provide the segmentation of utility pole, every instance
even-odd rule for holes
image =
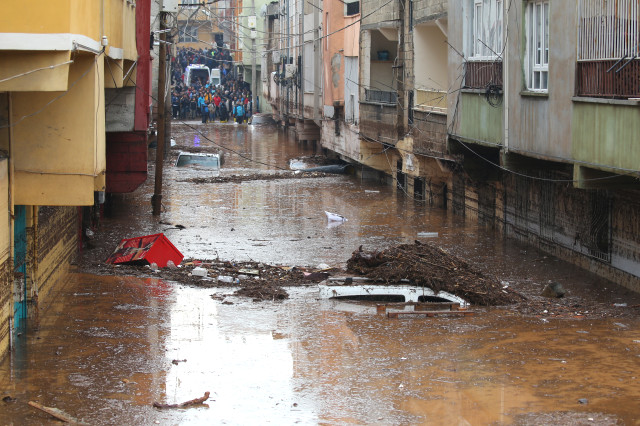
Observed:
[[[160,25],[159,66],[158,89],[158,119],[156,149],[155,179],[154,194],[151,201],[153,207],[152,214],[159,215],[161,211],[162,197],[163,167],[166,132],[165,125],[166,116],[165,101],[166,95],[165,91],[166,83],[166,56],[167,52],[166,35],[166,17],[167,13],[161,10],[160,15]]]
[[[255,0],[252,0],[251,5],[252,3],[252,25],[249,25],[250,29],[250,34],[252,41],[252,77],[251,88],[252,94],[251,98],[252,104],[252,111],[257,112],[257,105],[256,100],[257,96],[256,65],[256,55],[257,17],[255,7]]]

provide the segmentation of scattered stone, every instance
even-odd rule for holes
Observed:
[[[582,398],[578,400],[578,403],[585,405],[588,404],[588,399],[586,398]]]

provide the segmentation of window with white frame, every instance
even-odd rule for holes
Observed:
[[[466,14],[467,18],[467,40],[466,47],[467,55],[470,60],[494,60],[498,57],[502,57],[503,43],[503,0],[467,0],[466,5],[468,9]]]
[[[534,91],[539,91],[544,92],[548,91],[549,44],[549,1],[531,1],[526,4],[525,20],[526,42],[525,66],[527,89]]]

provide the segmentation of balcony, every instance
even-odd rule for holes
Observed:
[[[577,64],[576,87],[576,95],[587,97],[602,97],[624,99],[635,97],[640,97],[640,59],[625,59],[618,60],[579,61]]]
[[[502,86],[503,82],[502,61],[494,60],[496,61],[469,61],[465,63],[465,80],[464,87],[474,89],[483,89],[490,85]]]
[[[394,91],[386,91],[369,89],[365,89],[365,101],[367,102],[389,104],[396,105],[397,101],[397,93]]]

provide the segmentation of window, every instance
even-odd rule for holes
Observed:
[[[637,0],[579,0],[578,9],[579,26],[578,37],[578,60],[609,60],[640,55],[638,43],[640,39],[640,6]]]
[[[360,13],[359,5],[360,5],[359,1],[354,1],[356,2],[349,2],[345,3],[345,16],[349,16],[356,15]]]
[[[502,0],[468,0],[466,4],[468,8],[467,19],[467,44],[466,48],[467,54],[470,60],[494,60],[502,55],[503,43],[503,36],[502,32],[503,24],[503,4]]]
[[[541,91],[546,92],[548,88],[549,41],[549,1],[536,1],[527,3],[525,19],[526,45],[525,65],[527,88],[533,91]]]
[[[181,28],[179,26],[179,42],[187,43],[190,42],[198,42],[198,26],[189,25]]]

